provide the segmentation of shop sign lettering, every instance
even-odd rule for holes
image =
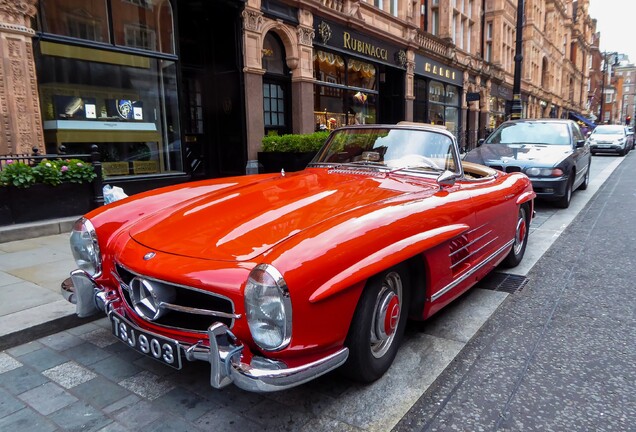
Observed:
[[[424,65],[425,72],[430,73],[437,76],[453,80],[457,79],[456,78],[456,71],[452,70],[426,62]]]
[[[365,42],[351,37],[351,34],[345,31],[343,34],[343,45],[346,49],[362,54],[374,57],[383,60],[388,60],[388,50],[383,48],[378,47],[368,42]]]

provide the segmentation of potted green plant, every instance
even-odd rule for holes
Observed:
[[[279,172],[282,168],[286,171],[296,171],[304,169],[320,149],[329,135],[329,131],[322,131],[309,134],[267,135],[262,139],[262,151],[258,153],[258,159],[259,163],[262,167],[261,172],[270,173]]]
[[[97,177],[92,164],[77,159],[55,160],[44,159],[34,167],[23,162],[8,160],[0,172],[0,196],[3,203],[0,207],[0,225],[19,223],[84,214],[92,208],[93,200],[91,183]]]

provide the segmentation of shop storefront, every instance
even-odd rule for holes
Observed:
[[[103,172],[107,179],[123,176],[184,175],[180,140],[180,125],[177,94],[177,59],[175,52],[173,11],[169,1],[155,7],[144,1],[80,1],[54,0],[41,3],[40,26],[43,35],[35,52],[46,153],[89,153],[91,145],[97,144],[103,161]]]
[[[314,77],[316,81],[314,88],[314,113],[316,129],[331,129],[345,125],[358,124],[393,123],[404,119],[404,89],[406,54],[403,49],[336,24],[325,21],[315,16],[314,26],[316,35],[314,42]]]
[[[490,111],[489,114],[489,123],[488,128],[492,131],[507,119],[511,112],[513,95],[512,89],[503,85],[492,83],[491,88],[489,102]]]
[[[34,51],[46,153],[89,153],[92,145],[98,145],[105,181],[114,184],[131,183],[125,188],[132,193],[166,184],[182,182],[194,178],[243,173],[245,149],[240,75],[241,71],[235,42],[240,38],[240,5],[212,2],[205,5],[190,2],[133,0],[48,0],[40,3],[37,18],[37,40]],[[208,16],[218,17],[220,24],[211,28],[204,25]],[[189,24],[177,33],[177,17]],[[224,43],[220,44],[218,34],[222,34]],[[221,49],[223,56],[212,56]]]
[[[461,97],[463,85],[463,72],[440,63],[416,53],[415,59],[414,110],[414,121],[446,126],[449,131],[458,136],[460,131],[461,119]]]

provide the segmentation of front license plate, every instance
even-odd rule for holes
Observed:
[[[143,331],[120,315],[113,311],[109,315],[113,335],[137,351],[143,354],[153,358],[167,365],[177,369],[181,369],[181,360],[179,343],[173,340],[169,339],[147,332]]]
[[[598,145],[599,148],[608,148],[611,146],[607,145]]]

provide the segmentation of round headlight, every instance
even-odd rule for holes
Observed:
[[[533,168],[529,168],[525,171],[528,176],[532,176],[534,177],[539,176],[541,171],[540,168],[532,167]]]
[[[267,351],[279,350],[287,346],[291,340],[292,308],[288,288],[282,276],[272,265],[261,264],[254,268],[248,278],[245,290],[245,307],[248,323],[253,339],[260,348]]]
[[[100,250],[95,229],[91,222],[85,218],[81,218],[74,223],[70,239],[70,244],[73,256],[79,268],[93,277],[98,277],[101,273],[102,267]]]

